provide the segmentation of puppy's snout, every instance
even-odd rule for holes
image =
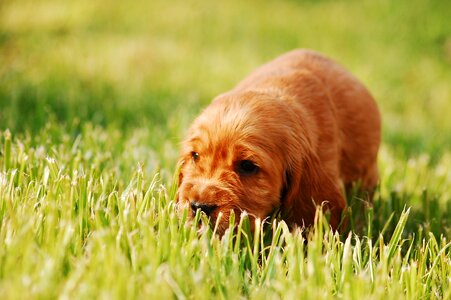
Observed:
[[[211,204],[207,204],[195,201],[191,201],[190,204],[193,213],[194,215],[199,208],[202,212],[204,212],[208,217],[217,207],[217,205]]]

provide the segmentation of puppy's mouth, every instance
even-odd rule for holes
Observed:
[[[192,221],[198,220],[202,218],[207,222],[211,229],[221,236],[229,227],[230,219],[232,214],[236,215],[234,216],[235,223],[237,223],[240,217],[241,210],[237,208],[232,208],[228,205],[212,205],[204,206],[197,203],[186,203],[184,209],[189,209],[188,214],[188,218]]]
[[[229,228],[233,228],[233,225],[237,226],[241,222],[241,218],[247,218],[249,223],[250,228],[253,232],[254,228],[254,222],[256,218],[253,214],[249,214],[247,211],[237,208],[232,208],[228,207],[226,208],[222,206],[217,206],[213,213],[209,215],[202,211],[198,210],[196,212],[192,212],[192,218],[194,221],[198,217],[204,216],[210,227],[213,232],[222,237]]]
[[[203,213],[208,217],[212,216],[218,209],[218,205],[214,204],[208,204],[195,201],[191,201],[193,202],[190,202],[190,207],[193,215],[195,215],[199,210],[202,214]]]
[[[227,213],[227,210],[220,206],[216,205],[207,208],[195,208],[194,210],[191,204],[191,215],[192,219],[196,219],[196,216],[202,217],[208,220],[209,225],[213,228],[215,227],[217,222],[222,223],[227,223],[228,225],[230,213]]]

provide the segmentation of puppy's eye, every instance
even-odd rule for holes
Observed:
[[[199,154],[198,152],[192,151],[191,154],[192,159],[195,161],[197,161],[199,158]]]
[[[257,173],[259,169],[252,161],[248,160],[243,160],[239,162],[237,166],[237,172],[241,175],[251,175]]]

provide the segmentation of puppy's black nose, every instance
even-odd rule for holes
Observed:
[[[209,204],[201,203],[196,201],[192,201],[190,204],[190,205],[194,215],[199,208],[202,212],[204,212],[208,217],[217,207],[218,206],[213,204]]]

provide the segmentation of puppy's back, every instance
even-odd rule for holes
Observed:
[[[255,90],[266,90],[271,89],[280,94],[291,93],[283,90],[292,85],[297,85],[296,81],[306,76],[296,76],[300,72],[307,72],[320,81],[325,92],[330,100],[329,102],[334,113],[336,124],[338,128],[338,166],[340,176],[344,185],[350,185],[353,181],[360,180],[364,188],[371,189],[377,184],[378,177],[377,162],[377,154],[380,142],[380,114],[375,101],[364,85],[345,69],[337,63],[312,50],[300,49],[289,52],[258,68],[236,86],[234,91]],[[306,99],[305,95],[294,95],[290,95],[302,101]],[[272,86],[271,82],[278,82],[277,86]]]

